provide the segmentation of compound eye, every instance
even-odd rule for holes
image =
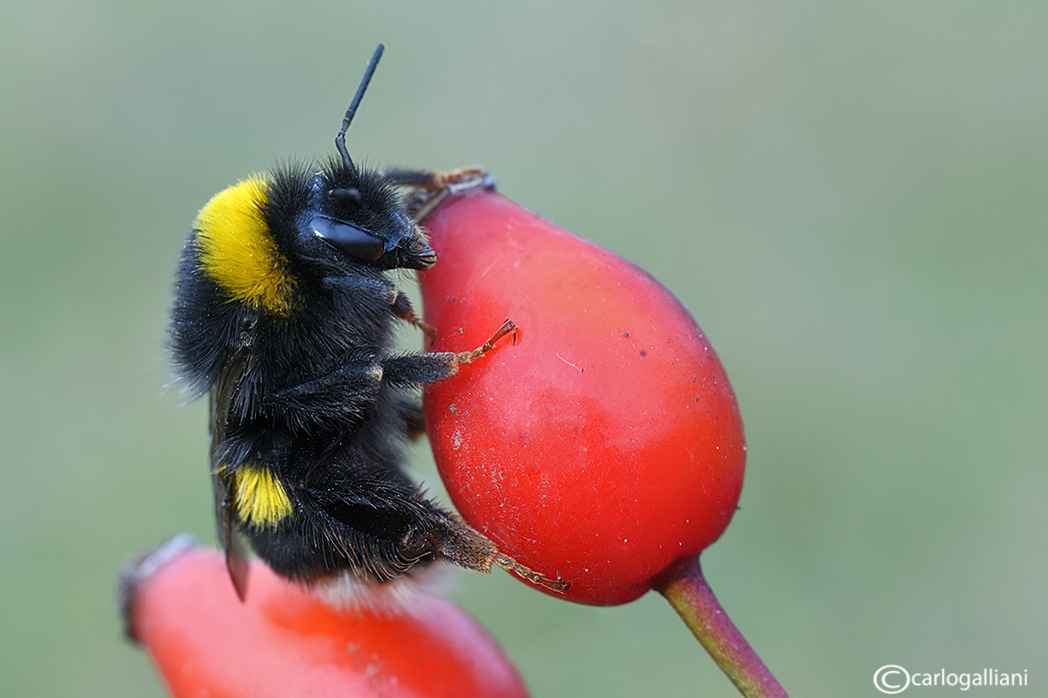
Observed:
[[[321,216],[315,216],[309,222],[309,229],[317,236],[348,256],[364,261],[374,261],[380,258],[385,250],[385,242],[381,239],[362,229],[348,223]]]

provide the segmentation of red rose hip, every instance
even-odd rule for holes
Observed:
[[[262,563],[252,562],[252,592],[242,604],[229,583],[223,556],[217,551],[198,548],[181,536],[129,567],[121,577],[121,596],[127,632],[147,649],[173,696],[181,698],[336,696],[411,698],[421,696],[526,698],[527,692],[513,665],[489,636],[463,611],[448,601],[418,589],[408,606],[398,609],[361,605],[338,610],[316,598],[305,588],[278,577]]]
[[[447,199],[425,222],[439,263],[419,275],[427,322],[440,329],[433,351],[458,351],[479,345],[508,317],[519,327],[514,344],[505,340],[472,366],[426,389],[423,404],[435,458],[453,501],[466,520],[526,567],[571,584],[562,596],[578,602],[603,605],[627,603],[651,589],[657,576],[679,560],[694,557],[721,535],[735,511],[743,479],[745,448],[742,424],[731,387],[716,354],[698,325],[670,292],[637,266],[540,218],[493,191],[485,190]]]

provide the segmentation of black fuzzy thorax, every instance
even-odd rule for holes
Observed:
[[[321,241],[302,234],[303,218],[313,211],[349,218],[356,217],[376,231],[398,225],[398,219],[387,211],[399,208],[395,192],[372,173],[353,173],[334,161],[315,173],[302,166],[286,165],[270,174],[269,200],[260,213],[278,250],[286,259],[301,300],[291,317],[272,316],[235,301],[202,270],[198,230],[192,230],[183,249],[177,277],[169,342],[177,379],[189,389],[191,398],[198,398],[214,385],[220,370],[241,348],[250,347],[245,379],[251,384],[277,389],[301,377],[321,375],[352,351],[380,353],[388,351],[394,327],[384,293],[332,288],[324,279],[348,277],[378,281],[385,279],[383,271],[346,259]],[[359,211],[338,210],[323,201],[322,192],[333,188],[355,186],[363,194]],[[245,409],[258,409],[252,404],[245,404]]]

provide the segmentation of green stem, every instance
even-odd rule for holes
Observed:
[[[746,698],[788,698],[787,694],[732,622],[704,578],[698,557],[679,562],[662,575],[655,587],[669,602],[695,636]]]

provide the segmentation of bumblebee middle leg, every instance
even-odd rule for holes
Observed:
[[[421,387],[451,376],[458,372],[460,366],[470,364],[493,349],[499,340],[508,335],[515,335],[517,327],[514,323],[507,319],[501,327],[481,346],[473,350],[462,352],[438,352],[391,357],[383,361],[383,380],[392,386],[404,388]]]

